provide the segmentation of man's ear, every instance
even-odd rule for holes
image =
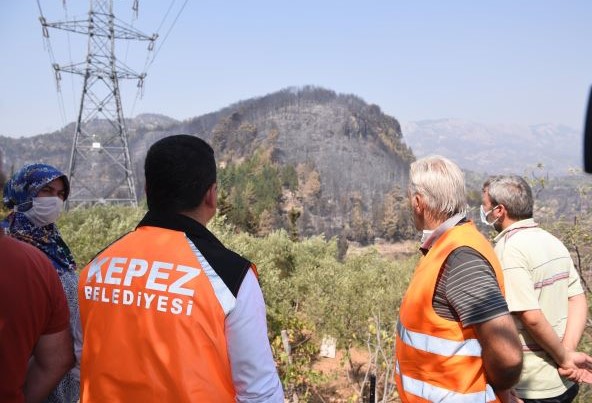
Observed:
[[[507,219],[507,211],[504,205],[503,204],[499,204],[498,206],[499,210],[499,214],[497,218],[501,219],[501,221],[505,220],[506,217]]]
[[[208,189],[205,195],[204,199],[204,203],[209,207],[211,207],[216,208],[217,204],[217,184],[215,181]]]
[[[420,195],[416,193],[412,196],[411,201],[412,208],[415,213],[419,214],[423,211],[424,205],[423,199],[422,199],[421,195]]]

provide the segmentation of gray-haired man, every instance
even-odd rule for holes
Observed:
[[[582,353],[574,352],[585,328],[587,307],[585,296],[568,250],[557,238],[541,228],[533,219],[533,198],[531,188],[525,180],[518,176],[495,176],[489,178],[483,186],[482,193],[481,220],[494,228],[500,233],[495,239],[495,251],[503,267],[508,306],[514,317],[520,336],[524,353],[524,364],[519,383],[515,387],[515,394],[526,402],[571,402],[578,393],[578,385],[572,381],[588,381],[590,373],[579,368],[589,368],[592,358]]]

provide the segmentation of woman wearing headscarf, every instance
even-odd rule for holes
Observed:
[[[3,201],[5,206],[12,211],[4,221],[0,224],[8,235],[35,246],[46,254],[53,264],[63,285],[70,312],[70,326],[74,337],[78,336],[79,322],[76,264],[70,250],[62,238],[55,223],[60,215],[63,205],[69,194],[69,182],[67,176],[57,169],[47,164],[36,163],[26,165],[9,179],[4,187]],[[48,402],[76,402],[79,397],[79,362],[76,367],[67,373],[47,399]]]

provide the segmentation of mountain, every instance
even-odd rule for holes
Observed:
[[[142,195],[143,183],[143,161],[148,147],[157,140],[171,134],[187,133],[199,136],[213,145],[218,162],[223,166],[239,164],[259,152],[265,151],[269,157],[269,163],[293,167],[298,174],[298,192],[286,192],[278,203],[278,213],[287,221],[287,210],[296,208],[300,213],[298,224],[300,234],[307,235],[323,233],[329,236],[343,234],[353,239],[364,241],[383,233],[370,224],[384,218],[386,194],[391,194],[388,209],[393,214],[393,203],[401,202],[401,192],[407,181],[409,164],[414,158],[412,151],[403,142],[400,125],[396,119],[383,113],[377,105],[371,105],[354,95],[339,94],[326,89],[308,86],[300,88],[290,88],[260,97],[244,100],[215,112],[180,122],[161,115],[141,115],[126,122],[129,133],[129,147],[136,179],[137,193]],[[3,166],[9,171],[28,162],[39,161],[52,164],[64,170],[68,167],[74,124],[57,132],[19,139],[0,137],[0,148],[3,152]],[[106,121],[96,120],[89,129],[98,132],[107,126]]]
[[[137,194],[144,194],[143,162],[149,146],[162,137],[182,133],[200,136],[213,146],[220,166],[220,176],[229,188],[226,208],[242,217],[243,228],[254,233],[264,233],[263,229],[283,227],[304,236],[323,234],[329,237],[339,235],[361,242],[369,242],[378,237],[394,240],[414,235],[405,195],[409,165],[415,158],[436,153],[449,157],[466,170],[472,205],[479,205],[479,190],[486,174],[515,173],[547,181],[546,188],[539,196],[563,202],[552,204],[556,214],[570,216],[577,203],[569,197],[575,195],[571,182],[561,179],[574,167],[579,167],[581,142],[580,133],[568,127],[550,124],[533,126],[487,125],[450,119],[409,122],[401,126],[396,119],[383,113],[377,105],[369,104],[355,95],[339,94],[327,89],[307,86],[300,88],[287,88],[274,93],[241,101],[215,112],[182,121],[156,114],[142,114],[126,121]],[[0,136],[1,163],[7,174],[28,162],[47,162],[67,172],[75,127],[73,123],[56,132],[18,139]],[[87,130],[99,133],[110,126],[105,120],[95,120]],[[96,176],[98,181],[107,172],[105,167],[99,167]],[[265,205],[258,203],[259,197],[265,197]],[[233,169],[242,165],[248,168]]]
[[[582,140],[581,133],[574,129],[566,126],[553,124],[544,124],[528,126],[514,125],[489,125],[454,119],[442,119],[412,122],[401,124],[405,142],[411,147],[417,157],[421,157],[431,154],[440,154],[448,157],[456,162],[464,169],[480,173],[494,174],[499,173],[511,173],[529,175],[534,172],[555,177],[568,175],[573,169],[581,170],[582,148]]]

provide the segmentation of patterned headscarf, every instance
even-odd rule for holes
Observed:
[[[26,165],[9,179],[4,187],[3,203],[8,208],[13,210],[1,224],[9,235],[35,246],[46,254],[52,262],[58,273],[76,270],[74,259],[68,247],[62,238],[56,225],[52,224],[37,228],[23,213],[32,207],[32,200],[44,186],[58,178],[62,178],[65,186],[65,195],[67,199],[69,192],[69,182],[66,176],[59,170],[49,165],[37,163]]]

